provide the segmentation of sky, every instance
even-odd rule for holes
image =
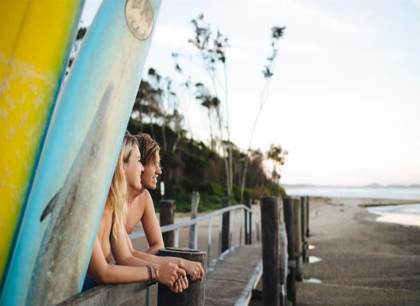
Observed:
[[[171,52],[183,53],[181,64],[188,68],[195,81],[206,81],[206,77],[188,41],[194,32],[190,20],[203,12],[211,25],[229,37],[231,47],[227,50],[228,104],[229,121],[232,141],[243,149],[247,149],[253,122],[257,112],[264,82],[261,71],[269,52],[271,26],[286,26],[286,33],[280,42],[278,56],[268,98],[255,133],[252,147],[265,151],[273,144],[279,144],[289,151],[282,173],[282,182],[290,184],[306,183],[324,185],[362,185],[371,183],[390,184],[420,184],[420,56],[420,0],[361,0],[345,1],[323,0],[228,0],[178,0],[163,1],[146,66],[155,68],[163,75],[175,76]],[[197,139],[209,140],[207,115],[195,100],[191,101],[181,92],[180,111],[184,114],[186,126]],[[86,0],[86,8],[81,22],[88,25],[100,0]]]

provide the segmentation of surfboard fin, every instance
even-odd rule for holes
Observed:
[[[60,189],[52,198],[46,206],[40,218],[40,222],[41,222],[52,212],[57,201],[58,196],[61,190],[61,187]]]

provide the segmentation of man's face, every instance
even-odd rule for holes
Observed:
[[[155,155],[150,161],[147,165],[144,166],[144,170],[142,174],[142,183],[144,188],[156,190],[158,177],[162,174],[162,171],[160,165],[160,156],[159,151],[156,151]]]

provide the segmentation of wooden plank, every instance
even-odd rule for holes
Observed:
[[[216,305],[220,306],[247,305],[251,297],[252,291],[260,279],[262,271],[262,264],[261,259],[262,253],[260,244],[247,245],[236,248],[225,256],[223,260],[218,261],[215,269],[207,274],[205,298],[205,306],[211,306]]]
[[[96,287],[81,294],[77,295],[56,306],[110,306],[119,305],[129,300],[133,300],[144,291],[147,287],[152,285],[152,283],[135,283],[131,284],[111,285],[105,285]]]

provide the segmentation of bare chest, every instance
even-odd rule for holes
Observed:
[[[137,226],[143,217],[144,213],[144,205],[139,201],[137,201],[131,205],[129,205],[127,213],[126,226],[127,233],[130,233],[134,231],[136,226]]]

